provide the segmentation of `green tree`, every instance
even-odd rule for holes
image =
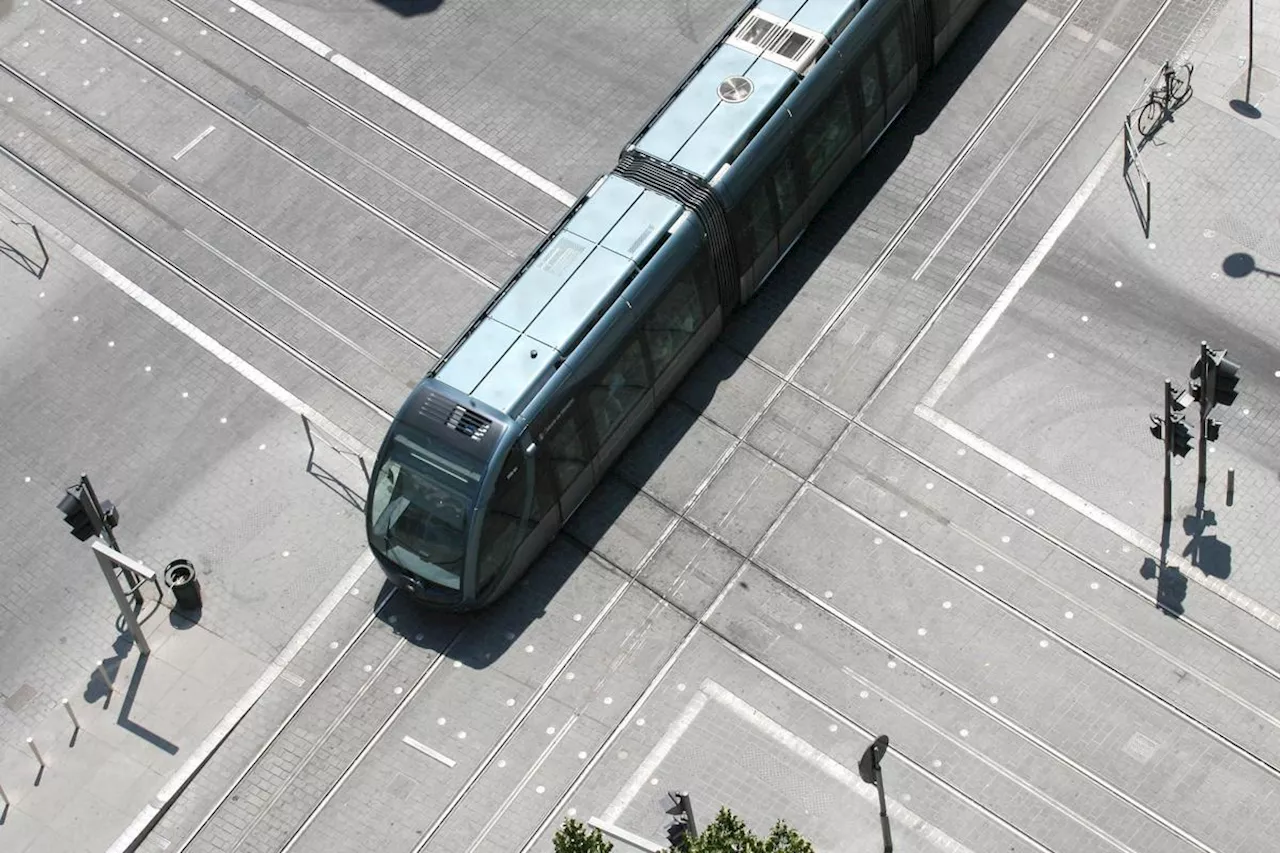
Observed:
[[[611,853],[613,845],[605,839],[598,829],[592,828],[589,832],[587,826],[570,817],[553,838],[554,853]]]
[[[742,820],[725,808],[721,808],[716,817],[687,847],[687,853],[814,853],[812,845],[784,822],[778,820],[766,838],[762,839],[753,834],[746,826]]]

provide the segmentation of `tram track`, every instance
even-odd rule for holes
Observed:
[[[8,75],[75,120],[82,126],[140,165],[156,173],[186,196],[236,228],[252,240],[280,258],[404,341],[436,359],[440,357],[440,351],[338,283],[226,209],[169,170],[93,120],[83,112],[0,57],[0,70]],[[290,305],[301,312],[300,306]]]
[[[342,114],[374,133],[403,153],[448,179],[453,183],[540,235],[545,235],[548,231],[546,226],[456,170],[413,145],[400,136],[376,122],[274,59],[247,41],[180,0],[163,0],[166,4],[192,19],[211,32],[215,33]],[[428,199],[422,199],[461,226],[470,226],[466,221]],[[140,26],[149,26],[148,22],[121,8],[120,13]],[[515,253],[486,235],[482,235],[493,245],[515,258]],[[69,14],[73,14],[59,3],[53,3]],[[358,152],[349,152],[354,157],[359,157]]]
[[[461,274],[492,291],[499,289],[499,282],[464,259],[422,235],[361,197],[266,136],[92,23],[70,11],[53,0],[41,0],[45,5],[86,31],[124,57],[143,68],[243,133],[294,167],[367,213]],[[98,125],[89,120],[95,131]]]
[[[643,569],[669,538],[681,521],[692,525],[711,538],[730,548],[742,558],[743,564],[722,588],[710,606],[701,614],[688,614],[693,621],[693,626],[668,659],[661,665],[657,674],[633,704],[621,723],[613,729],[605,742],[585,765],[558,804],[549,811],[547,820],[530,836],[523,849],[527,852],[541,838],[550,822],[560,811],[604,753],[617,738],[674,665],[682,653],[700,630],[705,630],[722,642],[728,644],[737,654],[746,656],[755,666],[795,691],[803,692],[803,688],[768,668],[766,664],[734,644],[707,623],[748,565],[754,564],[781,583],[794,589],[804,595],[809,595],[771,568],[753,562],[780,522],[794,505],[793,501],[761,540],[752,555],[743,555],[717,534],[687,516],[693,505],[726,463],[732,451],[743,442],[739,438],[732,448],[724,454],[710,473],[706,476],[683,506],[675,507],[660,501],[672,515],[672,520],[657,542],[646,554],[634,571],[625,571],[588,547],[580,544],[587,551],[626,578],[622,586],[618,588],[575,644],[553,669],[551,674],[523,707],[477,768],[456,792],[450,804],[438,815],[428,831],[424,833],[413,849],[414,853],[418,853],[428,845],[438,830],[473,789],[495,757],[519,730],[521,725],[535,709],[556,677],[568,666],[576,652],[594,635],[596,628],[626,591],[636,584],[649,590],[659,599],[653,607],[678,606],[666,592],[649,587],[639,576]],[[987,813],[990,818],[1006,826],[1036,848],[1043,850],[1048,848],[1017,827],[997,815],[976,799],[959,790],[918,762],[914,762],[915,769],[977,808]],[[1021,614],[1023,620],[1035,625],[1079,653],[1088,657],[1096,666],[1100,666],[1112,676],[1133,687],[1145,690],[1122,673],[1093,657],[1085,650],[1025,614]],[[306,821],[290,838],[285,849],[292,849],[301,837],[306,828],[337,790],[336,785],[309,815]],[[860,730],[856,724],[838,709],[825,703],[818,697],[809,694],[809,701],[813,702],[855,729]],[[764,404],[742,431],[743,436],[750,431],[750,427],[761,418],[772,402],[772,398]],[[808,396],[816,396],[793,381],[787,381],[782,387],[790,385]],[[1018,610],[1007,602],[992,596],[1000,605],[1013,611]],[[823,337],[836,325],[837,318],[824,327]],[[1254,755],[1255,760],[1267,766],[1271,773],[1276,769]],[[355,767],[354,762],[343,775],[344,780]],[[793,380],[798,370],[798,364],[788,380]],[[854,416],[844,413],[845,420],[851,422]],[[1115,794],[1122,793],[1112,785],[1110,793]],[[1092,830],[1106,836],[1098,827],[1094,826]],[[658,500],[657,496],[645,492],[650,499]],[[811,481],[808,486],[821,492]],[[841,503],[832,496],[827,495],[828,499]],[[1204,850],[1212,849],[1203,845],[1197,845]],[[1196,727],[1203,731],[1208,728],[1201,725]],[[1105,788],[1105,780],[1094,780],[1095,784],[1101,781]],[[842,307],[841,313],[849,308],[847,304]],[[831,404],[822,401],[829,409]],[[1016,518],[1016,513],[1006,513]],[[1166,707],[1176,713],[1176,708]],[[1084,122],[1082,117],[1076,126]],[[982,590],[980,594],[991,595]],[[812,349],[816,351],[817,341]],[[948,176],[956,171],[951,169]],[[948,567],[953,572],[957,571],[952,567]]]
[[[594,634],[599,625],[626,591],[634,585],[650,589],[661,599],[655,606],[678,606],[663,592],[651,588],[639,577],[642,570],[670,537],[681,521],[693,525],[709,536],[732,548],[717,535],[687,516],[693,505],[728,461],[733,452],[744,442],[739,437],[702,481],[682,507],[666,506],[674,517],[657,542],[646,554],[635,571],[626,571],[608,561],[605,557],[592,551],[593,555],[627,578],[591,623],[586,631],[552,671],[551,675],[525,705],[476,771],[457,793],[449,806],[440,814],[432,828],[414,848],[415,853],[423,849],[437,830],[473,788],[495,756],[518,730],[520,725],[535,708],[560,672],[570,663],[576,653]],[[659,667],[659,671],[634,702],[621,723],[613,728],[605,742],[584,766],[559,802],[548,813],[548,817],[529,838],[522,849],[528,852],[543,835],[550,823],[562,810],[564,805],[584,781],[603,755],[617,739],[674,665],[699,631],[705,630],[721,641],[733,644],[730,640],[718,635],[715,629],[706,623],[731,591],[735,583],[749,564],[753,564],[758,553],[785,516],[795,506],[794,499],[749,556],[732,549],[743,558],[743,564],[723,586],[715,598],[702,614],[688,614],[695,622],[669,658]],[[933,778],[940,784],[951,789],[954,794],[963,798],[985,811],[994,819],[1002,822],[1039,849],[1047,849],[1041,844],[989,810],[978,801],[958,790],[917,762],[917,769]],[[749,433],[751,428],[764,414],[784,387],[793,387],[810,397],[816,396],[793,381],[803,363],[803,358],[792,371],[784,377],[783,385],[765,402],[741,431],[742,435]],[[857,724],[836,708],[823,704],[820,698],[813,696],[810,701],[820,704],[836,717],[843,720],[852,728],[861,731]],[[825,337],[835,326],[840,317],[835,317],[823,330],[821,337]],[[291,848],[305,829],[305,824],[291,838],[288,844]],[[774,676],[791,685],[797,690],[804,689],[786,679],[778,672]],[[838,313],[844,313],[854,300],[850,298]],[[767,665],[751,656],[758,668],[763,667],[767,670]],[[780,575],[774,573],[777,580],[785,585],[789,582]],[[1003,510],[1004,514],[1022,521],[1015,513]],[[346,778],[357,763],[352,763],[342,778]],[[327,799],[312,812],[312,817],[327,803]],[[855,416],[844,413],[847,422],[854,422]],[[767,574],[772,570],[758,564],[754,564]],[[816,341],[806,357],[814,351],[820,341]],[[813,482],[807,482],[810,488],[819,489]],[[749,654],[735,646],[734,647],[739,654]],[[369,750],[375,745],[372,740],[368,745]],[[337,786],[326,795],[331,797]],[[356,761],[362,760],[367,750]],[[827,407],[831,408],[830,404],[823,401]],[[1167,1],[1162,10],[1169,5]],[[1274,773],[1275,768],[1268,765]],[[1201,847],[1207,851],[1212,848]],[[887,261],[888,252],[884,254]],[[652,494],[648,497],[656,499]]]

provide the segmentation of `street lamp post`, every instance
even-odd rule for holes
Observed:
[[[885,853],[892,853],[893,849],[889,820],[888,819],[881,766],[881,761],[889,746],[889,739],[887,735],[881,735],[868,747],[859,762],[859,774],[863,781],[876,786],[879,798],[880,816]]]

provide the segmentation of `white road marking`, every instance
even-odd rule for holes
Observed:
[[[1039,242],[1028,258],[923,398],[920,404],[932,408],[985,339],[1001,316],[1037,269],[1096,189],[1122,149],[1122,140],[1116,139]]]
[[[632,775],[627,785],[605,812],[602,819],[609,824],[616,824],[623,813],[653,775],[657,768],[696,719],[708,700],[708,696],[703,692],[699,691],[667,730],[662,738]]]
[[[172,159],[176,161],[196,147],[201,141],[214,131],[215,126],[209,126],[179,151],[173,155]]]
[[[864,783],[858,775],[779,724],[734,694],[712,681],[706,680],[701,689],[713,699],[747,723],[755,727],[795,755],[813,764],[833,779],[847,787],[868,803],[878,808],[878,795],[874,786]],[[969,849],[892,798],[886,797],[887,812],[896,822],[921,835],[938,849],[950,853],[971,853]]]
[[[923,405],[916,405],[915,414],[1002,467],[1153,557],[1158,557],[1161,551],[1160,545],[1065,487],[935,411]],[[1280,631],[1280,615],[1217,579],[1188,564],[1173,554],[1168,554],[1167,563],[1181,571],[1185,578],[1213,592],[1275,630]]]
[[[372,460],[375,455],[359,441],[189,321],[147,292],[8,194],[0,190],[0,201],[23,218],[34,224],[62,248],[169,325],[180,332],[289,409],[325,431],[352,452]]]
[[[452,769],[457,763],[452,759],[418,741],[410,736],[405,735],[401,738],[405,744]]]
[[[666,846],[652,842],[635,833],[626,830],[606,822],[596,817],[590,817],[587,822],[588,825],[599,830],[602,834],[611,839],[649,853],[663,853],[670,848]]]
[[[264,23],[295,41],[461,143],[565,205],[570,206],[575,202],[575,196],[419,102],[348,58],[334,52],[332,48],[251,0],[231,0],[238,6]]]
[[[280,678],[298,688],[305,686],[305,681],[302,677],[290,672],[281,672]]]
[[[288,665],[374,560],[372,553],[365,549],[342,578],[316,608],[275,659],[227,713],[208,736],[194,749],[184,764],[174,772],[153,799],[135,818],[108,849],[107,853],[123,853],[136,849],[138,842],[160,818],[162,812],[184,788],[238,723]]]

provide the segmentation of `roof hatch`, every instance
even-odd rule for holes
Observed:
[[[823,34],[794,24],[768,12],[754,8],[725,41],[729,44],[787,67],[802,75],[807,71],[827,43]]]

